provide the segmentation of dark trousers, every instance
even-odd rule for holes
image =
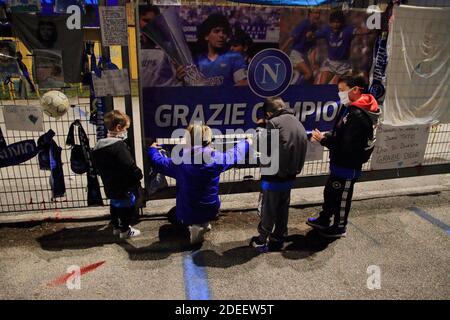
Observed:
[[[110,209],[111,221],[114,228],[119,228],[121,232],[124,232],[128,230],[130,226],[130,222],[133,215],[135,211],[135,207],[134,206],[130,207],[118,207],[110,206]]]
[[[346,227],[350,210],[353,193],[354,185],[357,179],[346,179],[330,175],[325,186],[324,193],[324,201],[320,215],[330,219],[334,216],[333,226]]]
[[[287,234],[287,230],[289,209],[291,189],[287,190],[281,191],[276,191],[262,190],[261,216],[261,220],[259,224],[258,229],[260,240],[265,241],[270,236],[271,240],[278,241],[282,241]]]

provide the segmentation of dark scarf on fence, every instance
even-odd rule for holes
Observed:
[[[65,186],[63,168],[62,164],[61,155],[62,148],[58,146],[54,140],[55,132],[51,128],[48,132],[39,137],[37,144],[40,151],[38,155],[39,166],[41,170],[51,170],[50,179],[50,184],[52,191],[52,200],[59,197],[64,197],[66,189]]]
[[[35,157],[38,152],[35,141],[31,139],[22,141],[7,145],[0,127],[0,168],[5,167],[16,165],[29,160],[34,157]]]
[[[84,156],[84,161],[87,166],[88,194],[88,205],[103,205],[103,201],[102,198],[96,170],[94,168],[91,156],[91,149],[89,145],[89,141],[88,137],[81,124],[79,120],[75,120],[70,126],[68,135],[66,140],[66,144],[74,147],[76,146],[75,141],[74,131],[75,125],[78,129],[78,136],[83,156]]]
[[[85,47],[84,54],[84,61],[85,75],[83,78],[83,82],[89,85],[90,89],[90,117],[89,122],[96,126],[96,132],[97,140],[104,139],[107,135],[107,131],[104,125],[105,99],[104,97],[96,97],[94,89],[93,82],[92,78],[94,74],[99,77],[101,76],[101,58],[98,65],[96,59],[94,52],[93,43],[87,42]],[[88,66],[89,56],[90,54],[90,71]]]

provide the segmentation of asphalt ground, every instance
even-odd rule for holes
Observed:
[[[203,245],[190,247],[186,230],[168,224],[165,213],[172,203],[155,205],[149,204],[141,221],[136,226],[144,233],[141,237],[131,240],[118,240],[101,215],[89,219],[5,224],[0,225],[0,299],[257,299],[450,299],[450,191],[448,187],[448,176],[408,179],[403,184],[396,180],[357,185],[346,238],[333,241],[326,240],[304,223],[307,218],[320,211],[320,201],[297,201],[308,195],[304,189],[294,190],[289,223],[289,235],[283,251],[260,254],[248,246],[251,236],[255,235],[258,220],[254,200],[256,195],[235,195],[232,202],[226,202],[218,220],[214,221]],[[421,179],[425,184],[415,186],[416,192],[401,190],[402,186]],[[68,269],[76,265],[81,275],[77,278],[69,277]],[[365,189],[371,184],[383,192],[377,196]],[[442,189],[426,186],[428,179],[441,183]],[[320,187],[310,191],[320,200]]]

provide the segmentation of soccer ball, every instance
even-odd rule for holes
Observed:
[[[45,93],[42,97],[41,101],[41,105],[43,109],[44,113],[51,117],[55,118],[59,118],[65,114],[70,106],[69,100],[66,95],[59,91],[54,90]]]

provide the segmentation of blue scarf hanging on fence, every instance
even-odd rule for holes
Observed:
[[[26,140],[7,145],[0,127],[0,168],[5,167],[17,165],[31,159],[37,155],[38,149],[34,140]]]
[[[96,126],[96,134],[97,140],[104,139],[107,135],[107,131],[104,125],[104,115],[105,97],[96,97],[92,77],[94,76],[101,77],[103,70],[113,70],[118,69],[117,65],[116,65],[110,61],[112,60],[101,57],[97,63],[93,47],[89,44],[86,45],[85,54],[86,54],[85,61],[89,60],[88,59],[87,55],[90,55],[90,61],[91,69],[90,74],[86,77],[85,81],[89,83],[90,89],[90,106],[91,112],[90,123]]]
[[[50,179],[50,184],[52,191],[52,200],[59,197],[64,197],[66,189],[65,186],[63,168],[62,164],[61,155],[62,148],[57,145],[53,138],[55,136],[55,132],[50,129],[49,131],[40,137],[39,136],[38,143],[39,152],[38,156],[39,166],[41,170],[51,170]]]

